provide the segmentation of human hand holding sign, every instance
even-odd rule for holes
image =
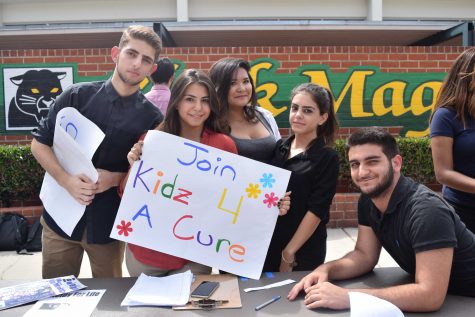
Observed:
[[[127,159],[130,165],[132,166],[134,162],[140,159],[142,153],[143,141],[138,141],[140,142],[135,143],[127,155]]]
[[[79,174],[77,175],[68,175],[65,181],[62,185],[68,192],[79,204],[88,206],[92,201],[95,196],[98,186],[89,178],[84,174]]]
[[[291,199],[290,197],[291,191],[285,193],[284,197],[280,199],[278,203],[279,211],[279,216],[281,216],[286,215],[290,208]]]

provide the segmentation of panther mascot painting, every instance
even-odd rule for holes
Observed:
[[[22,75],[15,76],[10,78],[11,82],[18,86],[16,94],[12,99],[9,106],[8,117],[8,124],[9,128],[33,128],[37,127],[40,120],[47,116],[49,109],[54,103],[58,95],[62,93],[61,80],[66,77],[66,72],[53,72],[46,69],[40,70],[29,70]]]

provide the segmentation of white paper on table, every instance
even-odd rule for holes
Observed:
[[[255,287],[247,288],[242,291],[247,292],[248,292],[267,289],[283,286],[286,285],[293,283],[297,282],[296,281],[291,279],[288,279],[286,280],[274,283],[259,287]]]
[[[104,137],[104,133],[100,134],[97,131],[98,127],[74,109],[77,112],[67,111],[68,120],[73,122],[77,121],[82,123],[77,125],[82,129],[77,128],[74,132],[77,140],[83,133],[83,129],[89,129],[97,132],[96,133],[86,133],[90,139],[89,143],[85,142],[85,137],[82,138],[81,144],[77,143],[69,133],[61,126],[59,121],[63,114],[69,108],[64,108],[58,114],[56,122],[53,146],[53,150],[61,166],[71,175],[84,174],[94,182],[98,180],[98,174],[96,169],[88,156],[92,156]],[[66,189],[61,186],[46,172],[40,193],[40,198],[45,208],[55,221],[66,234],[71,235],[74,229],[84,213],[86,206],[80,204],[68,193]],[[68,126],[65,120],[63,117],[63,125]]]
[[[83,290],[72,293],[63,294],[47,299],[39,301],[29,310],[22,317],[65,317],[63,316],[72,317],[85,317],[90,316],[99,302],[106,290],[104,288],[99,290]]]
[[[391,303],[387,301],[371,295],[365,293],[357,292],[349,292],[351,311],[351,317],[404,317],[404,315],[398,307]]]
[[[148,276],[142,273],[138,278],[136,282],[126,295],[120,306],[181,306],[186,304],[189,300],[191,286],[193,275],[189,270],[185,272],[163,277],[154,277]]]

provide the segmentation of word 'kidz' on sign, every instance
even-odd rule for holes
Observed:
[[[148,132],[145,138],[141,160],[134,163],[131,169],[120,207],[110,237],[214,267],[239,275],[257,279],[259,278],[278,215],[277,202],[285,193],[290,175],[289,171],[278,168],[166,133],[152,130]]]

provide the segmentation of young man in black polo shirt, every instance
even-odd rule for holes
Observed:
[[[42,270],[43,278],[50,278],[72,274],[78,276],[84,251],[89,255],[93,277],[121,277],[124,252],[124,243],[109,238],[120,200],[116,188],[128,169],[127,153],[142,133],[157,126],[163,117],[159,110],[143,96],[138,87],[143,79],[154,71],[161,48],[160,38],[152,29],[141,26],[131,26],[123,32],[119,45],[111,49],[111,56],[116,66],[111,78],[103,82],[80,83],[71,86],[60,95],[49,112],[48,117],[41,121],[38,128],[33,131],[34,138],[31,145],[32,153],[44,169],[79,203],[87,206],[84,215],[70,236],[65,234],[45,209],[43,213],[42,222],[44,227],[43,236],[43,265]],[[61,167],[51,147],[53,143],[56,114],[65,107],[73,107],[99,127],[106,135],[93,157],[92,161],[100,176],[95,184],[84,175],[71,175]],[[68,213],[68,207],[64,205],[64,212]]]
[[[306,292],[305,303],[308,308],[325,307],[335,309],[345,309],[350,307],[348,290],[337,286],[327,281],[353,278],[371,271],[377,263],[382,245],[402,268],[416,278],[413,283],[378,289],[361,289],[353,290],[370,294],[388,300],[404,311],[437,311],[443,304],[447,291],[454,294],[469,296],[475,296],[475,235],[467,229],[450,206],[437,194],[401,174],[402,160],[395,139],[382,128],[366,128],[353,133],[347,141],[347,147],[352,179],[362,192],[358,205],[358,235],[355,249],[340,259],[323,264],[301,280],[289,293],[288,298],[292,301],[302,289]]]

